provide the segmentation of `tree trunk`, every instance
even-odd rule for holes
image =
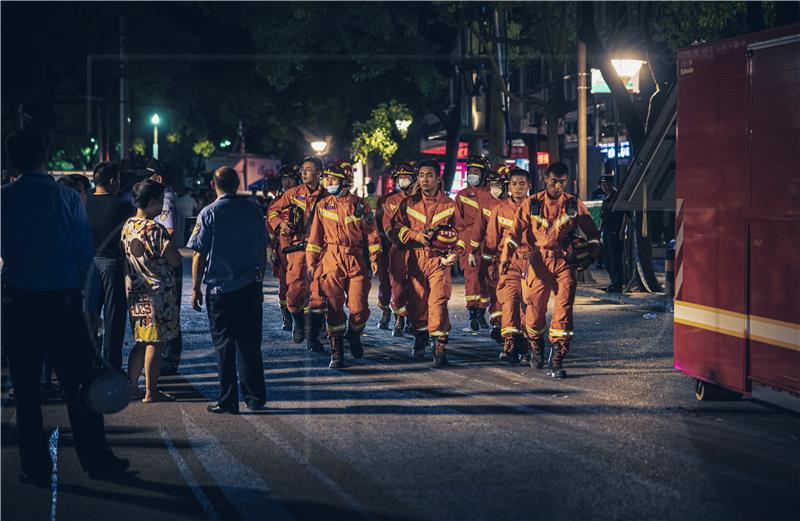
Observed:
[[[559,114],[549,106],[545,111],[546,122],[547,144],[550,163],[556,162],[560,160],[559,128]]]

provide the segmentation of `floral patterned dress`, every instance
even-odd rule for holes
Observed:
[[[176,270],[170,266],[163,254],[170,237],[166,229],[155,221],[133,217],[128,220],[123,227],[121,239],[126,259],[126,290],[129,307],[132,333],[135,341],[150,343],[167,342],[177,337],[180,327],[179,309],[177,295],[177,285]]]

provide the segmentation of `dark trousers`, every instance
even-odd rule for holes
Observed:
[[[621,287],[623,283],[622,251],[623,247],[622,240],[619,239],[618,232],[614,233],[604,233],[602,238],[603,252],[602,256],[604,265],[609,274],[612,286]]]
[[[177,370],[180,362],[182,350],[182,335],[179,328],[178,335],[174,339],[166,343],[162,357],[162,372],[164,367],[172,368]],[[180,311],[183,283],[183,267],[181,263],[176,269],[176,276],[177,306]]]
[[[125,268],[123,259],[97,257],[95,261],[100,276],[102,293],[101,297],[104,331],[102,345],[102,355],[110,367],[121,372],[122,364],[122,349],[125,330],[125,324],[128,308],[125,290]]]
[[[240,392],[245,402],[262,406],[266,401],[266,392],[261,349],[263,306],[262,284],[255,282],[230,293],[206,294],[206,302],[212,337],[218,356],[218,364],[221,388],[219,402],[223,407],[233,410],[238,410]],[[237,365],[239,390],[237,393]]]
[[[103,416],[87,409],[79,403],[78,393],[80,385],[89,381],[92,376],[93,349],[82,307],[83,301],[80,291],[42,292],[25,292],[4,288],[2,312],[3,350],[8,357],[10,374],[15,391],[17,435],[23,471],[32,476],[49,472],[51,464],[48,447],[48,437],[43,431],[43,421],[40,403],[40,381],[45,354],[57,373],[67,406],[76,448],[81,465],[86,470],[101,463],[106,451]]]

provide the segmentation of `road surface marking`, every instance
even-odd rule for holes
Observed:
[[[292,516],[281,502],[275,498],[267,485],[258,474],[227,451],[222,443],[208,431],[195,424],[187,412],[181,409],[183,423],[192,451],[234,507],[242,519],[262,519],[294,521]]]
[[[57,517],[58,487],[58,475],[57,471],[58,453],[59,428],[55,427],[49,439],[49,451],[52,462],[51,485],[51,498],[50,521],[56,521]]]
[[[202,488],[185,462],[164,429],[162,424],[159,428],[161,436],[170,455],[203,509],[206,513],[210,521],[217,521],[220,519]]]

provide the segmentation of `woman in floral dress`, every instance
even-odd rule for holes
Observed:
[[[128,372],[132,399],[142,398],[142,402],[171,401],[174,397],[158,390],[157,386],[161,363],[162,351],[165,343],[176,337],[180,328],[179,307],[177,303],[177,281],[174,268],[182,261],[179,252],[171,241],[167,229],[152,219],[162,212],[164,186],[147,178],[133,187],[133,199],[138,212],[123,225],[121,240],[126,258],[126,290],[130,312],[131,328],[135,344],[128,360]],[[144,392],[138,386],[138,379],[144,366],[146,384]]]

